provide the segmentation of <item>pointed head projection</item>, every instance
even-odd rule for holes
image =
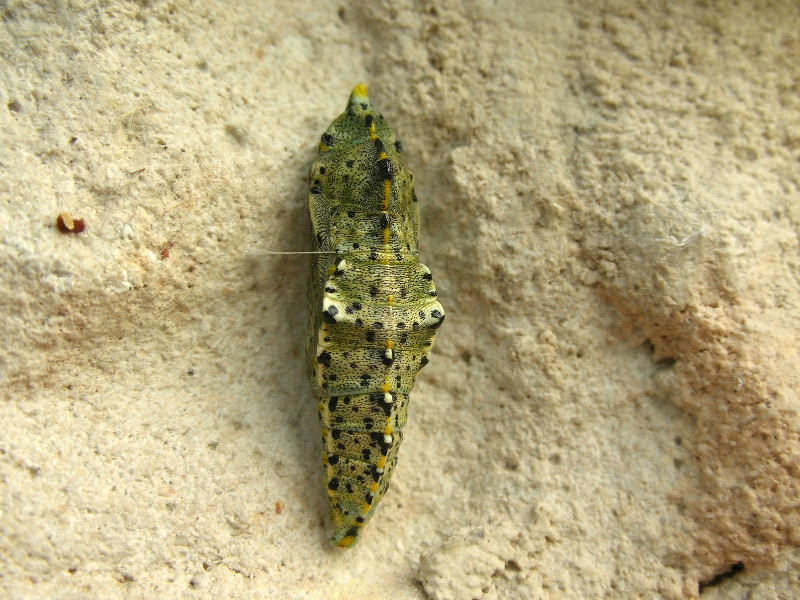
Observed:
[[[362,83],[357,85],[352,91],[348,103],[347,111],[355,114],[362,113],[375,112],[369,97],[368,86]]]
[[[393,147],[396,142],[396,136],[393,130],[389,127],[381,113],[377,112],[369,96],[368,86],[362,83],[355,86],[352,91],[345,110],[338,118],[334,120],[322,136],[319,146],[320,153],[325,153],[336,147],[342,147],[357,143],[368,142],[379,138],[386,146]]]

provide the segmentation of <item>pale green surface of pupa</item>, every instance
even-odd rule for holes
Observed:
[[[318,398],[323,442],[323,456],[333,531],[331,543],[345,547],[353,545],[387,489],[396,461],[407,416],[409,396],[418,370],[428,362],[436,330],[444,320],[444,311],[438,299],[429,269],[418,261],[419,214],[412,176],[401,160],[399,140],[370,102],[366,85],[355,86],[345,112],[332,123],[322,137],[318,157],[310,169],[309,205],[316,250],[328,253],[315,255],[310,291],[311,316],[308,355],[312,385]]]

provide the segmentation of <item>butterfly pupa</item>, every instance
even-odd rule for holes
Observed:
[[[407,418],[409,398],[418,371],[428,363],[435,334],[445,317],[429,268],[418,260],[419,212],[413,177],[401,158],[402,144],[370,100],[366,84],[354,87],[344,112],[334,120],[321,137],[318,156],[311,167],[309,177],[309,205],[315,248],[309,293],[310,321],[307,353],[311,383],[318,400],[323,446],[323,461],[332,527],[331,543],[345,548],[354,545],[387,489],[397,460]]]

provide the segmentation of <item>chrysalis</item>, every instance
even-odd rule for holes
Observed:
[[[397,457],[407,416],[409,396],[418,370],[428,362],[435,334],[445,317],[429,269],[418,261],[419,214],[412,175],[400,159],[401,144],[369,98],[366,84],[354,87],[346,109],[321,136],[318,157],[311,167],[309,181],[309,207],[316,249],[310,287],[310,331],[307,350],[312,385],[318,398],[323,444],[323,458],[333,531],[330,542],[343,548],[354,544],[386,491]]]

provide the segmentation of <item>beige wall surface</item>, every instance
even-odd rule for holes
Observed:
[[[673,2],[500,0],[256,1],[11,1],[0,3],[0,310],[0,598],[242,598],[377,600],[657,598],[795,598],[800,596],[800,353],[800,8],[796,2]],[[422,215],[422,258],[432,269],[447,316],[431,360],[418,379],[393,484],[358,545],[348,551],[328,547],[318,422],[303,356],[309,257],[263,252],[310,249],[306,175],[320,135],[361,80],[403,140],[416,180]],[[81,234],[60,233],[54,222],[63,211],[86,222]]]

